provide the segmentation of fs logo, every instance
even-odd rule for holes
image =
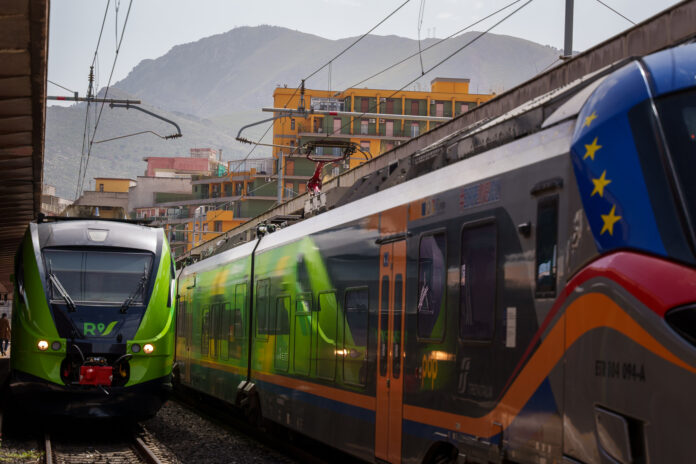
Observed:
[[[111,321],[106,327],[104,323],[96,323],[87,322],[83,323],[83,333],[86,337],[88,335],[95,336],[108,336],[112,332],[113,328],[117,325],[118,321]],[[95,333],[96,330],[99,333]]]

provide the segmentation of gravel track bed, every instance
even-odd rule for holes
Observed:
[[[240,433],[233,433],[223,427],[197,415],[187,408],[175,402],[170,401],[161,409],[156,417],[142,423],[151,435],[173,455],[174,460],[166,462],[189,463],[208,463],[212,464],[223,463],[293,463],[297,462]]]

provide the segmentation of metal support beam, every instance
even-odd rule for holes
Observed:
[[[133,100],[111,99],[104,99],[88,97],[79,97],[75,96],[71,97],[65,96],[47,96],[46,98],[47,100],[68,101],[82,102],[103,103],[107,103],[116,104],[114,103],[133,105],[137,104],[141,104],[141,100]]]
[[[573,18],[574,0],[566,0],[565,15],[565,26],[564,49],[564,54],[562,58],[567,59],[572,58],[573,26]]]

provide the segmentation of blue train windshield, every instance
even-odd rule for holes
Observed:
[[[48,288],[51,300],[62,301],[64,297],[58,287],[62,285],[63,289],[76,303],[121,304],[132,295],[134,304],[143,304],[152,267],[152,254],[148,253],[85,250],[66,250],[50,249],[43,251],[47,275],[53,274],[57,281],[49,279]]]
[[[677,177],[684,195],[685,205],[692,219],[696,220],[696,183],[692,177],[696,171],[696,90],[691,90],[660,98],[656,101]]]

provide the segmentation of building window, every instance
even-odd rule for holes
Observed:
[[[366,153],[370,153],[370,141],[366,141],[364,140],[360,142],[360,144],[361,150],[365,152]]]
[[[497,236],[495,222],[465,228],[462,232],[461,251],[460,286],[460,338],[470,340],[491,340],[493,336],[495,312]]]
[[[105,184],[101,183],[99,185],[99,190],[100,192],[104,192],[104,185]]]
[[[418,115],[420,110],[419,106],[420,106],[418,101],[416,100],[412,100],[411,103],[411,114],[414,115]]]
[[[369,128],[369,124],[368,120],[362,119],[360,125],[360,134],[363,135],[368,135]]]
[[[361,112],[365,113],[369,112],[369,101],[368,97],[362,97],[361,100]]]
[[[214,231],[217,232],[221,232],[223,231],[222,222],[223,221],[214,221]]]
[[[438,117],[442,117],[444,114],[444,103],[442,102],[436,102],[435,107],[435,116]]]
[[[420,128],[420,124],[417,122],[412,122],[411,125],[411,137],[415,137],[419,136]]]
[[[290,123],[290,128],[291,130],[295,130],[295,119],[293,118],[291,118]]]

